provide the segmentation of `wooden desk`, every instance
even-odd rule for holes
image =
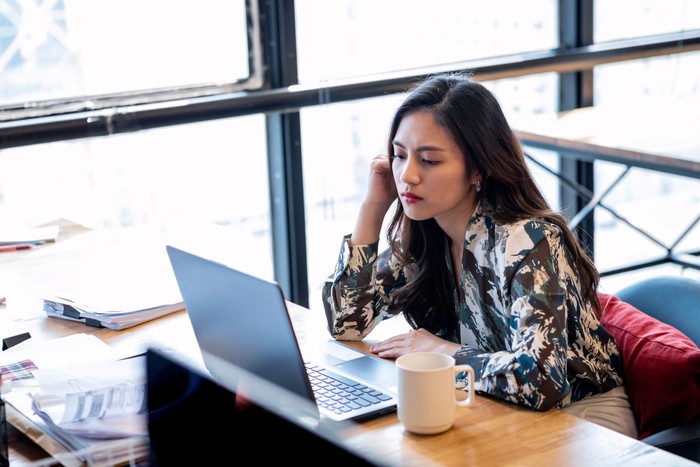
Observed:
[[[640,233],[652,242],[665,249],[667,253],[662,257],[609,271],[601,271],[601,275],[610,275],[671,262],[686,267],[700,269],[699,250],[691,252],[679,252],[675,248],[700,220],[700,214],[670,243],[661,241],[657,237],[633,224],[603,203],[605,196],[624,179],[632,167],[700,180],[700,100],[642,100],[623,106],[594,106],[551,114],[512,118],[510,123],[527,151],[528,147],[554,151],[567,158],[592,162],[605,161],[625,166],[625,171],[601,194],[596,195],[584,187],[558,173],[551,172],[589,202],[586,206],[570,220],[570,226],[574,227],[595,208],[603,207],[619,220]]]
[[[557,410],[540,413],[478,395],[475,406],[461,410],[454,426],[444,434],[429,436],[414,435],[404,431],[395,413],[362,423],[348,441],[357,447],[380,444],[401,465],[425,464],[425,459],[430,459],[437,465],[496,465],[503,466],[584,465],[629,466],[637,465],[692,466],[697,464]],[[92,333],[113,346],[157,347],[185,352],[196,352],[196,342],[185,310],[139,326],[122,331],[92,328],[76,323],[45,317],[35,294],[43,284],[66,279],[55,274],[64,267],[59,262],[66,258],[73,260],[91,252],[91,246],[109,236],[90,232],[84,236],[85,242],[49,245],[39,250],[12,253],[13,257],[0,256],[0,283],[10,275],[16,278],[9,283],[7,306],[0,307],[0,334],[5,337],[16,332],[30,332],[34,338],[53,338],[79,332]],[[328,338],[324,317],[305,308],[290,303],[289,309],[299,340],[314,343]],[[37,456],[36,447],[27,439],[15,438],[10,444],[11,466],[25,465]],[[366,350],[369,343],[395,332],[393,320],[386,323],[372,335],[372,340],[351,344],[357,348]]]

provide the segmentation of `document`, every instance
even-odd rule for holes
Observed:
[[[148,236],[144,236],[125,241],[121,241],[100,252],[97,256],[82,262],[80,267],[86,271],[76,283],[61,289],[46,290],[40,297],[43,301],[43,309],[47,316],[84,323],[93,326],[121,330],[149,321],[185,308],[164,247],[161,242]]]
[[[130,355],[116,349],[95,336],[90,334],[80,333],[53,339],[43,340],[33,337],[0,353],[0,366],[16,364],[23,361],[30,361],[39,369],[61,368],[67,366],[98,364],[102,362],[116,360]]]
[[[31,393],[33,410],[56,431],[60,431],[64,437],[74,436],[101,439],[123,438],[133,436],[147,436],[145,356],[111,362],[100,366],[92,365],[33,371],[39,387],[38,391]]]
[[[36,361],[29,371],[34,376],[23,385],[13,384],[10,392],[2,393],[8,409],[8,419],[14,424],[35,426],[41,431],[33,440],[54,455],[53,442],[64,447],[67,460],[61,460],[62,465],[115,465],[145,457],[148,453],[148,435],[146,405],[146,378],[145,357],[141,356],[115,361],[116,353],[106,352],[92,340],[102,342],[94,336],[75,335],[49,341],[9,353],[15,358]],[[69,352],[63,355],[63,366],[55,359],[41,357],[49,350],[66,350],[80,345],[83,356]]]
[[[25,426],[29,423],[41,430],[32,439],[49,452],[53,458],[60,461],[63,465],[71,467],[97,466],[134,465],[128,463],[148,458],[149,449],[149,441],[147,436],[135,436],[124,438],[112,439],[78,436],[57,428],[33,411],[31,395],[25,392],[14,391],[2,397],[6,400],[8,421],[16,425]],[[64,447],[64,451],[57,449],[54,442]],[[31,429],[27,427],[26,431],[31,433]]]
[[[179,294],[159,296],[155,292],[151,295],[129,295],[122,297],[114,297],[114,301],[110,302],[106,296],[94,297],[95,301],[91,301],[87,296],[71,295],[72,298],[54,296],[43,299],[43,308],[47,316],[81,322],[91,326],[122,330],[163,316],[184,309],[184,304]]]
[[[185,308],[183,301],[174,279],[169,276],[170,270],[163,274],[158,269],[150,274],[145,274],[143,270],[134,272],[124,271],[110,275],[107,280],[85,283],[68,290],[59,291],[43,297],[43,309],[47,316],[80,322],[93,326],[121,330],[149,321]]]

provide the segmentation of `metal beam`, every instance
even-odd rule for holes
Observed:
[[[329,104],[405,92],[409,86],[430,74],[443,71],[470,71],[481,81],[549,72],[570,72],[589,69],[599,64],[700,50],[700,29],[679,33],[616,41],[562,50],[536,52],[468,61],[392,74],[376,75],[369,78],[326,82],[321,85],[285,85],[279,88],[227,93],[161,102],[153,102],[135,105],[119,105],[119,99],[91,100],[92,105],[108,106],[99,110],[72,111],[57,115],[61,108],[40,109],[35,106],[31,109],[0,108],[0,149],[48,142],[101,136],[221,118],[227,118],[262,113],[282,113],[295,112],[304,107]],[[38,111],[48,115],[37,116]]]

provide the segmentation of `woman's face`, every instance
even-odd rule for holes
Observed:
[[[419,221],[434,218],[443,229],[449,233],[450,226],[466,224],[473,211],[476,201],[476,193],[474,188],[477,178],[468,174],[464,157],[448,130],[436,122],[430,112],[416,111],[405,116],[400,123],[393,141],[394,157],[392,164],[392,169],[397,191],[405,213],[410,219]]]

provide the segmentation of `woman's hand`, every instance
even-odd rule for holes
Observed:
[[[397,358],[402,355],[409,353],[421,351],[431,351],[444,353],[449,355],[453,355],[461,348],[460,344],[454,343],[438,337],[424,329],[420,328],[407,333],[394,336],[381,342],[376,343],[370,346],[370,351],[383,358]]]
[[[378,206],[386,212],[398,195],[394,180],[390,168],[390,163],[388,155],[378,155],[371,160],[368,187],[364,202],[370,204]]]
[[[361,205],[360,210],[352,236],[350,240],[351,245],[366,245],[378,241],[384,217],[398,195],[394,181],[391,173],[389,159],[387,155],[374,156],[370,166],[368,189]]]

